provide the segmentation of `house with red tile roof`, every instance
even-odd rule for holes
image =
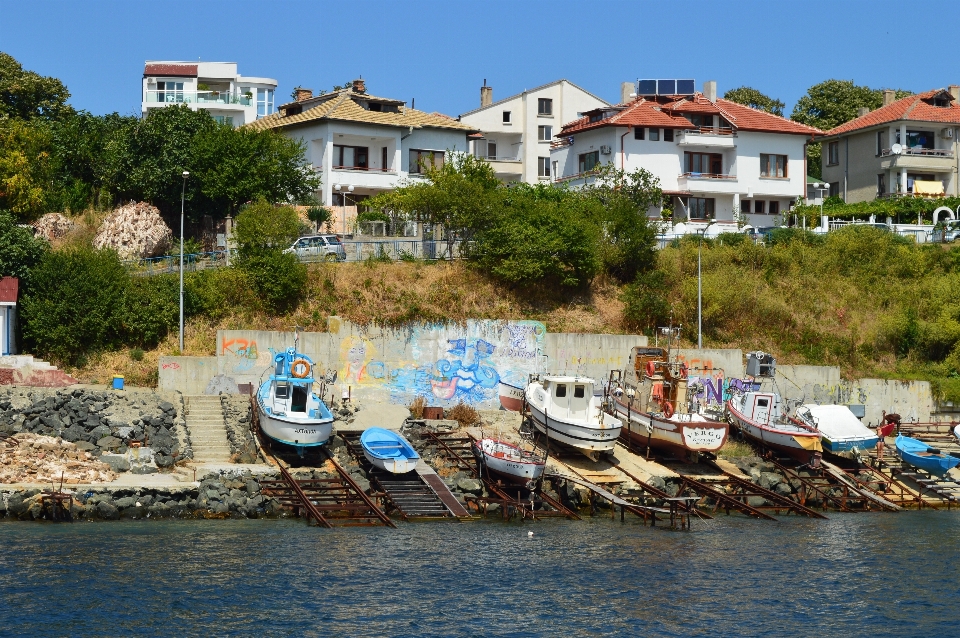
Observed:
[[[937,89],[896,100],[894,90],[884,90],[883,106],[873,111],[863,108],[857,118],[828,131],[822,141],[822,177],[830,186],[830,195],[838,195],[849,203],[873,200],[877,197],[959,195],[960,187],[957,139],[960,132],[960,86],[953,85],[945,89]]]
[[[615,106],[596,109],[563,126],[550,154],[558,181],[576,186],[590,182],[597,164],[609,164],[629,172],[643,167],[657,177],[664,192],[672,199],[675,220],[731,222],[741,220],[755,226],[779,225],[799,197],[806,197],[806,145],[823,133],[818,129],[716,97],[716,82],[705,82],[703,91],[685,95],[645,95]]]

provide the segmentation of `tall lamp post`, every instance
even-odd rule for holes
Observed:
[[[190,172],[184,170],[182,173],[183,180],[181,198],[180,258],[179,289],[179,346],[180,354],[182,357],[184,350],[184,288],[183,284],[184,262],[184,213],[185,185]]]
[[[823,214],[823,208],[824,192],[829,191],[829,184],[825,183],[815,183],[813,186],[818,193],[818,197],[820,202],[820,216],[822,222]],[[824,232],[826,232],[827,228],[824,228]]]
[[[346,203],[347,192],[341,192],[342,223],[343,231],[343,235],[347,234],[345,211]],[[349,193],[351,193],[355,190],[353,185],[347,185],[346,188]],[[341,184],[335,184],[334,189],[340,193],[342,186]]]
[[[699,237],[698,242],[698,293],[697,302],[698,324],[698,349],[702,349],[702,272],[701,263],[702,241],[708,228],[713,222],[709,222],[702,230],[696,231]]]

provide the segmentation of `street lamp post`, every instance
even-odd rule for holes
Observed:
[[[702,349],[702,271],[701,264],[702,240],[711,223],[708,223],[702,230],[696,231],[699,236],[698,247],[698,293],[697,302],[698,324],[698,349]]]
[[[829,184],[825,183],[815,183],[814,187],[818,192],[820,203],[820,216],[822,221],[823,215],[823,193],[829,190]],[[828,229],[824,229],[825,232]]]
[[[183,283],[184,263],[184,213],[185,185],[190,172],[184,170],[182,174],[183,180],[181,198],[181,217],[180,240],[180,262],[179,285],[179,348],[181,357],[184,351],[184,289]]]
[[[343,233],[344,237],[347,233],[346,220],[345,214],[346,200],[347,192],[341,192],[341,201],[342,223]],[[346,188],[349,193],[351,193],[355,190],[353,185],[347,185]],[[338,192],[341,191],[342,185],[336,183],[334,187]]]

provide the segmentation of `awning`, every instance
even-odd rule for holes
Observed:
[[[913,191],[916,196],[943,196],[945,192],[943,184],[941,181],[929,181],[915,180],[913,186]]]

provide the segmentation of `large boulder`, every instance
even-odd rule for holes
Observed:
[[[163,220],[157,208],[145,202],[128,204],[116,209],[104,219],[94,240],[94,246],[99,249],[114,248],[122,259],[135,259],[159,256],[164,254],[173,246],[173,233]]]
[[[48,213],[39,218],[33,225],[34,230],[36,235],[44,238],[51,242],[64,236],[74,228],[74,223],[67,217],[60,213]]]

